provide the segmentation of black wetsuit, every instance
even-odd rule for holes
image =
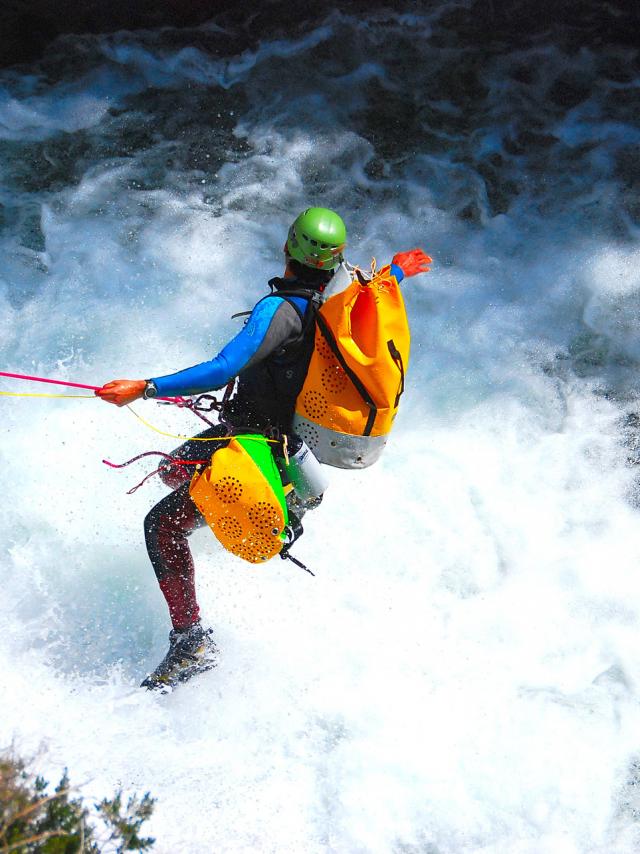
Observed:
[[[232,367],[238,376],[238,386],[235,394],[224,408],[223,419],[238,431],[249,429],[263,432],[275,427],[281,434],[290,432],[296,399],[304,382],[313,347],[315,332],[315,306],[309,292],[296,287],[295,279],[271,280],[277,292],[256,305],[243,331],[213,360],[178,373],[154,380],[161,395],[198,393],[221,387],[231,378],[225,375]],[[195,592],[194,565],[187,539],[192,530],[207,524],[189,495],[189,484],[194,468],[167,463],[160,471],[163,482],[174,490],[149,512],[144,523],[146,545],[175,629],[182,630],[193,624],[200,616]],[[194,461],[207,458],[228,440],[216,442],[187,441],[171,454],[175,459]],[[199,434],[198,439],[228,435],[228,428],[220,424]],[[287,295],[281,297],[277,293],[285,288]],[[287,294],[290,290],[298,290],[295,296]]]

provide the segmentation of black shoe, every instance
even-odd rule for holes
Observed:
[[[214,667],[217,663],[217,649],[212,638],[212,628],[204,629],[199,621],[184,631],[171,630],[169,637],[170,648],[168,652],[156,669],[143,680],[141,686],[150,690],[168,688],[172,687]]]

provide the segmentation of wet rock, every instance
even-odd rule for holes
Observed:
[[[622,194],[622,207],[624,212],[628,217],[633,227],[636,228],[640,225],[640,192],[636,191],[629,191]]]
[[[577,51],[589,45],[617,44],[635,47],[640,24],[638,5],[625,0],[577,0],[569,4],[558,4],[557,0],[475,0],[462,8],[441,0],[406,0],[392,4],[385,0],[342,0],[338,8],[334,0],[316,0],[312,6],[301,0],[215,0],[112,0],[56,0],[10,0],[0,5],[0,66],[32,61],[40,57],[48,44],[64,33],[98,33],[165,27],[194,27],[214,18],[228,29],[228,37],[236,40],[232,51],[237,53],[256,44],[260,39],[293,33],[295,28],[316,26],[323,17],[339,8],[342,12],[365,16],[377,13],[417,12],[441,10],[442,14],[434,20],[432,42],[436,46],[472,45],[485,53],[532,43],[551,33],[570,49]]]
[[[598,46],[612,43],[637,47],[637,34],[640,23],[638,4],[623,0],[613,0],[605,4],[598,0],[575,0],[571,3],[563,4],[553,0],[510,0],[504,3],[497,0],[475,0],[469,6],[448,8],[449,4],[441,3],[445,11],[438,20],[434,33],[434,41],[441,46],[464,43],[472,43],[494,53],[507,44],[511,49],[540,42],[541,38],[559,41],[568,51],[577,52],[587,46]]]
[[[516,132],[514,136],[507,137],[503,142],[505,150],[508,154],[515,155],[529,154],[536,151],[548,149],[558,142],[558,138],[551,134],[529,129],[523,129]]]
[[[630,187],[637,186],[640,179],[640,148],[636,145],[628,145],[620,148],[615,155],[615,175],[623,181]]]
[[[578,333],[570,343],[568,350],[574,371],[580,377],[591,376],[604,366],[610,354],[610,345],[608,340],[602,335],[589,331]]]
[[[87,134],[83,132],[73,134],[61,133],[49,140],[37,142],[0,141],[0,157],[9,167],[6,180],[8,186],[19,191],[33,193],[50,190],[59,190],[76,180],[81,175],[85,155],[89,148]]]
[[[387,170],[385,162],[381,157],[375,157],[368,161],[364,168],[365,174],[373,180],[379,180],[386,177]]]
[[[533,84],[535,82],[537,69],[530,65],[523,64],[515,66],[511,71],[510,75],[514,80],[527,85]]]
[[[153,28],[163,26],[183,26],[205,22],[211,15],[211,4],[205,0],[166,0],[161,3],[151,0],[112,0],[108,4],[98,0],[59,0],[55,3],[45,0],[15,0],[4,5],[0,14],[0,66],[31,61],[40,56],[45,47],[58,36],[68,33],[97,33],[112,32],[123,29]],[[233,4],[218,0],[216,6],[220,9]]]
[[[329,0],[316,0],[312,7],[300,0],[246,0],[240,3],[235,0],[173,0],[99,0],[59,0],[55,4],[49,0],[11,0],[0,5],[0,66],[31,62],[38,59],[50,43],[60,36],[66,34],[109,33],[124,30],[195,27],[215,18],[226,30],[226,37],[234,53],[253,47],[262,39],[292,33],[300,25],[316,26],[321,19],[335,9],[335,4]],[[386,5],[380,0],[343,0],[341,10],[365,13]]]
[[[518,135],[516,139],[516,144],[524,150],[529,151],[539,149],[546,149],[558,142],[558,138],[551,134],[547,133],[537,132],[529,130],[523,130]]]
[[[612,90],[607,93],[607,99],[605,107],[607,113],[612,115],[623,116],[633,123],[637,122],[637,117],[640,110],[640,94],[637,88],[633,88]]]
[[[476,167],[478,172],[484,179],[487,198],[491,215],[505,214],[509,209],[512,201],[518,193],[518,186],[516,182],[504,177],[502,173],[502,159],[498,154],[480,163]]]
[[[627,53],[615,55],[603,55],[598,58],[598,71],[600,75],[612,81],[619,83],[631,83],[635,76],[638,70],[634,67],[632,55]]]
[[[38,206],[37,210],[33,210],[24,217],[20,225],[19,234],[19,238],[21,245],[36,252],[43,252],[45,249],[45,239],[41,227],[41,214]]]
[[[458,106],[465,108],[483,102],[488,93],[488,87],[482,82],[481,75],[483,68],[483,56],[476,55],[466,60],[461,58],[441,69],[438,75],[438,82],[440,89],[439,94],[441,98],[448,99]]]
[[[591,80],[581,79],[574,75],[567,74],[560,77],[553,83],[548,92],[548,97],[553,103],[566,109],[570,109],[576,106],[583,101],[589,96],[591,89]]]
[[[460,220],[476,224],[480,224],[482,220],[482,213],[480,207],[477,202],[474,200],[467,204],[457,212],[457,216]]]

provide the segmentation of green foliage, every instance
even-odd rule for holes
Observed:
[[[89,821],[89,812],[81,798],[72,798],[66,770],[52,794],[48,792],[49,783],[39,776],[33,777],[29,772],[24,761],[10,754],[0,756],[0,854],[94,854],[122,854],[127,851],[147,851],[153,846],[155,839],[140,836],[141,825],[152,815],[154,802],[148,792],[140,799],[136,796],[130,797],[123,809],[122,791],[117,791],[112,799],[105,798],[94,808],[106,829],[99,829]]]
[[[103,799],[96,807],[105,822],[111,829],[110,841],[119,842],[116,852],[120,854],[125,851],[145,851],[151,848],[155,840],[150,837],[139,837],[141,826],[153,813],[154,800],[147,791],[140,801],[136,795],[129,798],[127,802],[126,811],[122,813],[122,792],[118,791],[112,799]]]

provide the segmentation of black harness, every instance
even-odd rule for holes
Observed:
[[[268,282],[272,292],[263,298],[282,297],[294,309],[301,321],[301,332],[297,337],[262,360],[244,370],[239,378],[235,395],[225,404],[222,415],[234,428],[258,430],[265,433],[276,431],[280,434],[290,433],[295,409],[295,403],[304,383],[314,346],[317,314],[323,300],[321,292],[304,286],[296,286],[296,279],[275,277]],[[304,297],[308,302],[303,312],[294,301],[287,297]]]

